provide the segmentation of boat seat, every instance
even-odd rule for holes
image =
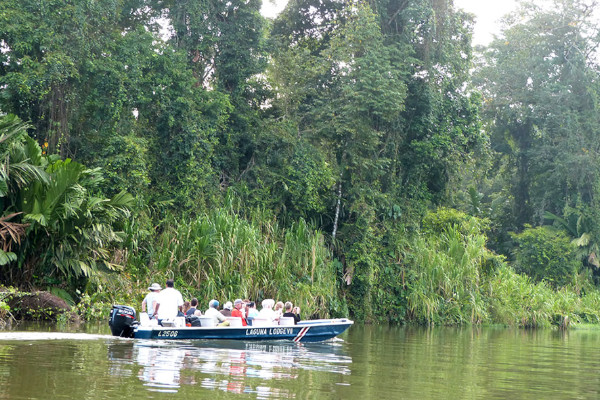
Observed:
[[[270,320],[263,318],[254,318],[252,321],[252,326],[255,327],[267,326],[272,325],[272,322]]]
[[[295,319],[292,317],[280,317],[279,321],[279,325],[286,326],[295,325]]]
[[[230,325],[228,326],[233,327],[241,327],[243,326],[241,317],[226,317],[227,321],[229,321]]]
[[[200,323],[202,327],[215,327],[214,320],[212,317],[201,316],[198,318],[200,319]]]

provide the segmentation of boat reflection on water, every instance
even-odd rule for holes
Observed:
[[[114,373],[123,373],[118,366],[126,363],[139,365],[138,377],[150,391],[177,392],[182,385],[199,385],[207,389],[218,390],[235,393],[252,393],[261,398],[294,397],[294,393],[285,382],[296,379],[303,373],[308,374],[312,371],[346,375],[350,374],[351,358],[345,354],[343,340],[335,339],[331,341],[303,345],[291,342],[246,342],[234,341],[208,342],[116,341],[110,346],[109,357],[113,362]]]

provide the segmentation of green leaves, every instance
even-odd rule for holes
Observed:
[[[427,215],[422,236],[415,237],[409,244],[409,248],[404,250],[408,254],[404,264],[407,271],[407,279],[410,290],[406,300],[410,317],[429,324],[440,322],[448,324],[473,323],[481,323],[489,317],[480,292],[480,286],[483,282],[482,269],[483,260],[486,256],[485,237],[481,229],[482,223],[476,218],[467,216],[454,210],[441,209]],[[457,223],[450,223],[453,219]]]
[[[5,252],[4,250],[0,250],[0,266],[3,266],[11,263],[17,260],[17,255],[13,252]]]
[[[68,159],[64,161],[57,161],[49,166],[48,171],[51,177],[49,185],[36,185],[24,190],[23,200],[21,206],[25,213],[25,219],[36,222],[43,227],[49,227],[53,222],[57,222],[62,218],[68,218],[76,216],[77,210],[81,205],[84,194],[83,189],[78,183],[81,175],[85,167]]]
[[[36,181],[47,182],[48,178],[43,169],[44,162],[41,157],[41,150],[35,141],[28,136],[26,131],[29,126],[13,115],[0,116],[0,197],[5,197],[10,195],[11,191],[15,191],[28,185]]]
[[[536,228],[529,228],[518,234],[512,234],[519,247],[515,250],[517,271],[524,272],[536,282],[544,280],[558,287],[573,283],[576,275],[579,271],[580,263],[575,248],[570,239],[561,231],[548,227],[540,227]]]
[[[294,300],[309,315],[324,317],[341,314],[342,310],[338,303],[337,283],[330,252],[321,233],[312,229],[303,219],[283,229],[268,213],[261,214],[260,210],[246,211],[251,218],[246,219],[239,215],[232,203],[195,218],[186,219],[186,223],[180,223],[176,220],[167,222],[150,259],[154,267],[153,273],[178,276],[190,287],[194,296],[202,299],[246,297],[256,301],[269,297]]]
[[[123,235],[114,229],[116,225],[129,217],[135,199],[126,192],[120,192],[111,199],[98,194],[103,179],[99,169],[88,169],[81,164],[68,159],[62,160],[55,156],[44,156],[39,145],[25,134],[27,126],[14,116],[0,116],[0,149],[4,162],[1,177],[5,184],[3,194],[4,215],[0,219],[0,265],[7,265],[0,276],[16,276],[23,271],[22,264],[30,273],[41,277],[55,275],[66,281],[92,277],[103,267],[110,271],[121,268],[112,260],[111,250],[123,239]],[[10,213],[6,210],[19,210]]]

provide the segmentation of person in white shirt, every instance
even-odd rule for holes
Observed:
[[[183,303],[183,299],[181,294],[178,290],[174,289],[174,281],[170,279],[166,281],[166,288],[160,292],[160,294],[156,302],[155,311],[159,324],[160,324],[162,320],[171,320],[175,319],[180,311],[182,311]]]
[[[209,302],[209,308],[205,311],[204,316],[213,318],[215,326],[229,326],[229,323],[224,315],[218,310],[219,303],[215,298]]]
[[[155,305],[161,291],[161,287],[158,283],[154,283],[147,289],[151,292],[147,294],[143,300],[142,305],[142,312],[147,312],[149,319],[153,319],[155,312]]]
[[[267,320],[268,324],[279,320],[279,318],[273,309],[275,302],[273,299],[266,299],[262,301],[262,308],[258,314],[257,319],[262,319]]]

